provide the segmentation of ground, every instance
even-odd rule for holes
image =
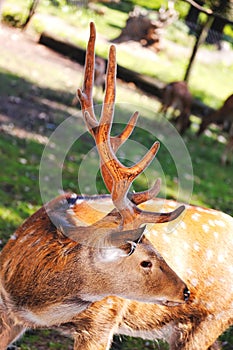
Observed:
[[[0,29],[0,42],[2,59],[6,56],[2,75],[2,84],[4,84],[4,75],[15,73],[12,77],[9,87],[9,79],[7,80],[5,89],[1,88],[0,105],[0,116],[1,128],[12,128],[11,132],[22,138],[26,137],[39,139],[41,142],[46,133],[42,132],[43,124],[41,121],[45,120],[46,124],[52,123],[57,111],[64,112],[64,108],[62,103],[65,97],[70,106],[77,87],[80,82],[75,79],[84,70],[80,65],[65,58],[42,45],[37,44],[37,37],[31,36],[18,30],[3,26]],[[36,70],[37,65],[40,67],[48,67],[47,75],[51,66],[54,68],[54,73],[63,72],[66,80],[67,90],[71,91],[65,95],[61,96],[61,103],[56,97],[53,102],[47,98],[50,91],[43,91],[44,99],[41,98],[41,90],[45,90],[46,82],[46,76],[40,76],[41,69]],[[17,76],[17,64],[23,64],[20,62],[25,62],[26,75],[33,79],[26,81]],[[11,123],[15,124],[13,128]],[[4,65],[4,61],[0,63]],[[67,108],[65,112],[69,112]]]

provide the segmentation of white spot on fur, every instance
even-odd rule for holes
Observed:
[[[190,245],[186,242],[183,243],[183,247],[186,251],[187,250],[190,248]]]
[[[207,209],[201,208],[202,207],[197,207],[196,210],[200,212],[209,213],[211,212]]]
[[[206,281],[205,280],[206,285],[210,286],[213,285],[213,284],[215,281],[214,277],[208,277]]]
[[[186,223],[183,221],[180,222],[180,226],[182,229],[186,229],[187,227]]]
[[[192,281],[190,281],[193,286],[196,287],[198,284],[198,279],[194,278],[192,279],[190,280]]]
[[[213,251],[209,249],[207,249],[206,254],[206,256],[207,260],[211,260],[213,257]]]
[[[214,220],[210,220],[212,219],[208,220],[208,224],[213,227],[215,226],[215,224]]]
[[[177,236],[178,235],[178,231],[177,230],[173,230],[172,233],[172,235]]]
[[[208,310],[212,310],[215,304],[214,302],[207,302],[205,305]]]
[[[223,261],[224,263],[225,257],[221,254],[219,254],[218,257],[218,262],[222,263]]]
[[[195,251],[199,251],[200,250],[200,246],[199,242],[194,242],[193,247]]]
[[[215,224],[221,227],[225,227],[226,225],[224,221],[220,220],[215,220]]]
[[[12,235],[11,235],[10,239],[12,240],[16,240],[17,238],[18,237],[14,234]]]
[[[177,203],[173,201],[169,201],[168,205],[173,208],[176,207],[177,207]]]
[[[158,231],[154,229],[152,229],[151,232],[154,236],[157,236],[158,235]]]
[[[219,233],[215,231],[213,234],[216,239],[220,238],[219,237]]]
[[[207,224],[204,224],[203,223],[202,228],[205,233],[208,233],[210,228],[209,227]]]
[[[212,283],[208,280],[205,281],[205,286],[208,287],[212,286]]]
[[[191,275],[189,276],[193,275],[193,271],[191,269],[187,269],[187,271],[186,271],[188,275]]]
[[[200,212],[207,213],[205,214],[217,216],[218,215],[219,217],[219,211],[214,210],[206,208],[198,207],[195,209]]]
[[[197,221],[199,221],[199,218],[202,216],[198,213],[193,214],[191,216],[192,220]]]
[[[212,319],[213,321],[214,316],[213,315],[209,315],[208,314],[207,319],[211,321]]]
[[[170,236],[169,238],[168,234],[163,234],[162,237],[165,242],[168,243],[170,242]]]

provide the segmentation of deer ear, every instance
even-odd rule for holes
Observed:
[[[139,243],[143,236],[146,226],[145,224],[144,226],[136,229],[123,231],[116,231],[110,232],[108,236],[107,237],[108,243],[115,246],[119,246],[118,247],[123,245],[127,242],[128,243],[132,242]]]
[[[111,262],[115,261],[120,258],[129,256],[133,254],[135,250],[137,245],[140,241],[143,235],[146,226],[141,227],[143,228],[139,228],[134,230],[130,230],[118,232],[114,232],[109,235],[108,239],[108,243],[109,245],[104,248],[101,249],[101,254],[100,252],[101,259],[105,261],[106,262]]]

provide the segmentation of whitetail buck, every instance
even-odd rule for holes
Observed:
[[[114,151],[128,138],[136,121],[137,113],[135,113],[123,132],[118,137],[110,138],[110,131],[114,109],[116,64],[115,59],[115,48],[111,46],[106,85],[106,90],[100,122],[97,122],[92,105],[92,90],[94,78],[94,52],[95,32],[94,25],[91,23],[91,34],[87,52],[86,71],[83,92],[79,91],[79,96],[84,112],[84,117],[90,131],[95,139],[99,154],[104,180],[108,189],[110,189],[113,206],[109,206],[109,213],[87,227],[79,220],[81,212],[85,222],[90,212],[92,217],[91,208],[85,211],[85,206],[92,201],[98,201],[101,197],[85,199],[74,194],[63,195],[53,200],[39,210],[22,224],[4,247],[0,255],[0,349],[3,350],[28,328],[57,326],[69,322],[81,312],[88,309],[94,303],[106,298],[106,304],[99,311],[97,317],[107,312],[114,316],[114,322],[119,321],[125,306],[124,299],[113,299],[119,297],[171,306],[186,303],[189,298],[189,291],[186,285],[168,265],[144,235],[145,223],[164,223],[175,219],[184,211],[184,205],[170,212],[161,213],[141,210],[137,205],[153,196],[158,189],[158,183],[150,190],[143,193],[130,194],[129,189],[133,180],[147,167],[157,152],[159,144],[155,142],[149,151],[141,161],[129,168],[122,165],[116,157]],[[94,349],[88,335],[82,345],[75,343],[75,349]],[[89,320],[82,322],[82,327],[89,329]],[[98,328],[103,329],[101,317]],[[95,211],[95,218],[99,217]]]
[[[127,300],[113,296],[94,303],[87,309],[75,316],[71,322],[62,324],[60,328],[74,337],[75,349],[90,350],[109,350],[113,334],[122,334],[149,339],[162,338],[168,342],[171,350],[212,350],[220,348],[215,339],[233,323],[233,221],[232,217],[215,210],[192,206],[187,206],[185,214],[170,234],[168,234],[171,223],[165,223],[161,225],[147,224],[147,237],[162,254],[173,268],[182,278],[190,288],[191,295],[189,301],[185,304],[172,307]],[[109,119],[103,126],[97,122],[93,109],[92,92],[93,78],[94,44],[95,37],[93,32],[90,40],[86,66],[84,91],[78,93],[86,120],[90,131],[96,139],[110,132]],[[93,224],[104,216],[100,208],[112,208],[112,201],[110,197],[96,197],[95,208],[92,201],[90,206],[88,200],[83,199],[76,203],[75,209],[77,215],[89,225]],[[116,178],[124,180],[121,176],[112,174],[113,178],[109,176],[109,168],[122,169],[114,154],[123,137],[119,138],[112,138],[107,142],[112,145],[111,156],[107,153],[106,158],[102,158],[102,173],[106,184],[111,193],[118,193]],[[129,206],[135,211],[135,203],[141,203],[140,209],[144,210],[157,211],[161,208],[161,200],[152,198],[152,192],[145,194],[128,194]],[[108,96],[105,100],[105,107],[112,116],[114,106],[115,86],[114,78],[115,70],[115,64],[114,48],[111,48],[109,60],[109,72],[107,82]],[[177,206],[177,202],[170,200],[163,200],[163,205],[168,211]],[[98,148],[103,143],[97,141]],[[98,132],[102,128],[103,134]],[[129,126],[128,135],[131,130]]]
[[[190,121],[189,119],[192,100],[192,96],[190,92],[186,82],[182,81],[176,81],[170,83],[166,85],[163,92],[162,105],[160,112],[166,114],[170,106],[173,110],[173,115],[175,118],[175,112],[178,111],[177,121],[176,119],[178,130],[182,135],[190,125]]]
[[[197,134],[198,136],[202,134],[207,127],[212,123],[219,125],[223,127],[223,129],[225,128],[228,133],[227,139],[227,143],[225,149],[222,154],[221,159],[222,164],[226,164],[228,161],[230,162],[232,158],[233,150],[233,94],[231,94],[224,102],[222,106],[219,109],[207,116],[203,119]]]

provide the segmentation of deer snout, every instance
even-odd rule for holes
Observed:
[[[190,292],[188,288],[186,287],[188,286],[186,286],[183,291],[184,301],[187,302],[188,301],[190,296]]]

